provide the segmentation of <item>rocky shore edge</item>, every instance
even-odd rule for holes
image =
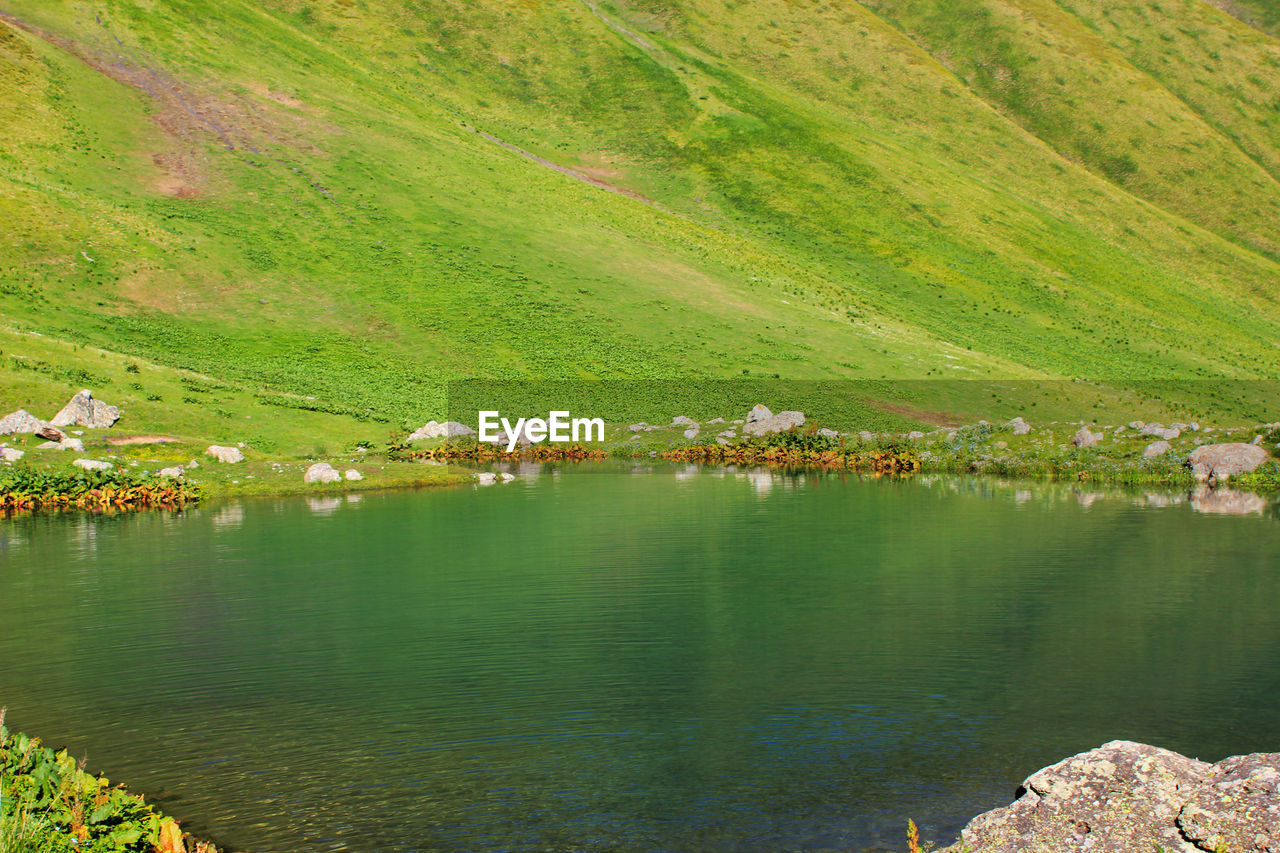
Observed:
[[[939,853],[1062,853],[1084,850],[1101,853],[1275,853],[1280,850],[1280,753],[1259,753],[1229,757],[1212,764],[1146,744],[1116,740],[1043,768],[1027,778],[1017,790],[1013,804],[978,815],[964,829],[959,840]]]
[[[1020,416],[1000,425],[982,421],[967,425],[901,433],[860,430],[840,431],[812,423],[801,411],[774,413],[761,403],[738,419],[713,418],[702,423],[680,414],[665,425],[641,423],[608,426],[603,444],[552,445],[528,434],[502,432],[485,444],[474,429],[458,421],[429,422],[388,449],[396,458],[473,464],[646,457],[713,465],[840,468],[879,475],[921,473],[979,474],[1018,479],[1185,488],[1221,512],[1254,512],[1267,503],[1226,487],[1261,493],[1280,491],[1280,422],[1237,427],[1214,427],[1193,423],[1146,423],[1140,420],[1114,426],[1082,422],[1032,424]],[[482,486],[495,482],[492,476],[475,475]]]
[[[603,436],[585,444],[541,443],[518,423],[515,435],[502,434],[488,443],[480,442],[475,428],[457,421],[431,422],[411,431],[393,430],[385,446],[363,439],[335,453],[318,446],[312,454],[286,455],[266,452],[242,442],[211,444],[187,437],[119,433],[120,411],[82,390],[48,423],[20,410],[0,419],[0,512],[71,508],[98,510],[180,505],[218,496],[310,494],[443,485],[494,485],[513,480],[507,473],[474,469],[496,463],[660,458],[671,462],[717,466],[842,469],[873,476],[924,474],[984,475],[1005,479],[1181,490],[1207,511],[1234,514],[1268,513],[1280,488],[1280,423],[1214,427],[1194,422],[1102,424],[1096,421],[1029,421],[1025,418],[891,432],[819,424],[800,410],[774,412],[761,403],[742,414],[701,419],[678,414],[667,423],[603,423]],[[85,427],[65,432],[53,423]]]

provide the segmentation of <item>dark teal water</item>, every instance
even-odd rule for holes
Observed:
[[[191,828],[246,850],[901,850],[908,816],[933,840],[948,841],[972,814],[1007,802],[1023,777],[1043,765],[1117,737],[1146,741],[1212,760],[1237,752],[1280,749],[1280,526],[1273,514],[1233,517],[1198,514],[1187,501],[1154,508],[1146,500],[947,481],[896,483],[816,475],[799,477],[599,466],[553,470],[485,489],[216,504],[185,513],[23,518],[0,522],[0,703],[9,705],[9,724],[88,755],[90,767],[158,797]]]

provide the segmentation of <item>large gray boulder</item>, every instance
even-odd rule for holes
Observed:
[[[245,458],[243,451],[238,447],[211,445],[206,450],[206,455],[210,456],[221,463],[232,464],[243,462]]]
[[[1187,463],[1198,480],[1219,482],[1237,474],[1253,472],[1270,457],[1266,448],[1244,443],[1224,443],[1222,444],[1202,445],[1194,450],[1188,458]]]
[[[1027,434],[1031,431],[1031,426],[1020,416],[1010,421],[1008,425],[1012,430],[1015,436],[1019,436]]]
[[[497,433],[495,438],[490,439],[489,443],[496,445],[501,450],[506,450],[511,444],[512,437],[516,439],[515,444],[517,447],[524,448],[530,447],[535,443],[528,433],[528,425],[526,424],[520,427],[518,434],[513,434],[504,427],[500,428]]]
[[[454,421],[447,421],[442,424],[445,437],[457,437],[474,435],[477,431],[460,422]]]
[[[453,421],[448,421],[441,423],[431,420],[422,427],[410,434],[407,440],[412,441],[427,439],[456,437],[476,434],[475,430],[459,422]]]
[[[23,409],[19,409],[0,420],[0,435],[29,434],[35,433],[46,426],[46,423]]]
[[[1213,765],[1155,747],[1127,741],[1114,741],[1042,769],[1025,780],[1013,804],[979,815],[964,828],[959,842],[942,853],[1060,853],[1082,850],[1104,853],[1162,850],[1166,853],[1198,853],[1224,849],[1237,853],[1258,853],[1280,849],[1280,790],[1280,754],[1262,754],[1230,758]]]
[[[310,484],[338,482],[342,480],[342,475],[330,463],[324,462],[319,462],[310,466],[304,474],[304,483]]]
[[[762,404],[758,404],[751,409],[746,418],[745,423],[749,424],[773,417],[772,411],[767,407]]]
[[[1101,440],[1104,434],[1092,432],[1088,427],[1081,427],[1074,436],[1071,442],[1074,446],[1080,448],[1096,446]]]
[[[1156,458],[1171,451],[1171,444],[1166,440],[1160,440],[1152,442],[1145,447],[1142,456],[1143,459],[1149,459]]]
[[[119,408],[95,399],[88,389],[76,393],[71,399],[49,422],[52,426],[63,427],[75,425],[98,429],[111,427],[120,417]]]
[[[753,420],[749,417],[742,429],[743,435],[754,436],[762,436],[780,432],[800,426],[805,423],[805,416],[799,411],[784,411],[777,414],[759,418]],[[765,408],[758,405],[752,412]]]

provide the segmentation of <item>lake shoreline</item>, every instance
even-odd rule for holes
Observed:
[[[1123,486],[1191,491],[1234,489],[1265,497],[1280,493],[1280,460],[1276,459],[1277,424],[1222,428],[1189,426],[1053,424],[1034,429],[1020,419],[998,426],[986,422],[928,432],[856,434],[798,426],[760,436],[738,436],[734,422],[718,433],[699,429],[691,420],[678,418],[668,427],[610,425],[604,442],[572,445],[530,444],[507,451],[505,447],[478,443],[472,437],[393,441],[383,450],[360,448],[337,457],[298,459],[260,457],[250,448],[237,454],[236,464],[196,458],[190,441],[120,446],[120,438],[92,439],[84,451],[115,470],[97,474],[107,482],[133,485],[106,491],[84,470],[75,479],[80,496],[94,488],[87,500],[56,486],[34,502],[48,509],[166,508],[168,503],[150,499],[157,485],[176,487],[182,496],[178,506],[215,498],[341,495],[377,491],[490,484],[482,470],[494,464],[663,460],[670,463],[786,469],[843,470],[867,476],[911,477],[922,474],[975,475],[1033,483],[1068,483],[1082,486]],[[20,471],[32,482],[71,482],[62,454],[27,452],[0,471],[0,505],[11,511],[30,509],[31,498],[11,486]],[[1198,448],[1222,443],[1259,447],[1267,459],[1250,471],[1219,477],[1196,476],[1191,459]],[[191,459],[175,476],[159,477],[151,472],[179,457]],[[318,469],[328,469],[318,482],[313,475]],[[127,495],[141,496],[136,506]]]

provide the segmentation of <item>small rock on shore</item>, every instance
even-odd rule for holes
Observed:
[[[304,474],[304,483],[310,484],[338,482],[342,480],[342,476],[330,463],[324,462],[319,462],[310,466]]]

